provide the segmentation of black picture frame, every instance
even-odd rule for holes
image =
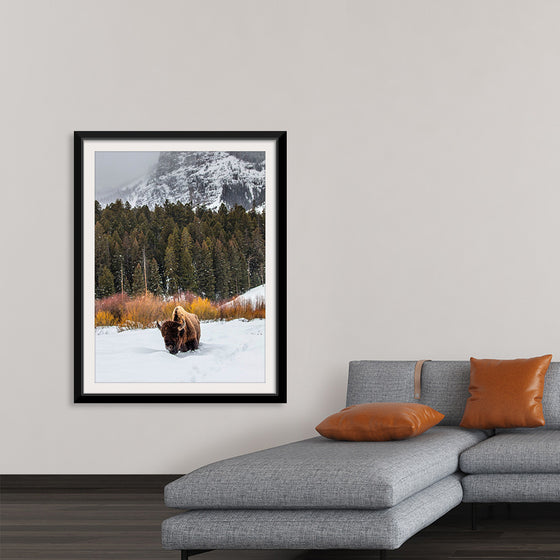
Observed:
[[[74,282],[74,323],[75,327],[74,342],[74,403],[285,403],[287,399],[287,302],[286,298],[287,282],[287,131],[281,131],[150,131],[75,131],[74,136],[74,225],[75,229],[74,250],[75,267]],[[84,198],[92,193],[84,193],[84,147],[88,141],[106,140],[110,141],[175,140],[209,140],[272,142],[275,161],[274,183],[275,193],[275,233],[274,238],[275,250],[275,285],[276,311],[274,319],[266,318],[266,322],[273,320],[275,333],[274,391],[267,393],[137,393],[133,392],[99,393],[84,390],[84,336],[86,327],[84,323],[84,303],[95,294],[84,292],[84,238],[93,232],[84,232]],[[90,327],[95,330],[93,323]]]

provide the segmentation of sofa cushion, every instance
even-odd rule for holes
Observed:
[[[194,510],[166,519],[162,526],[162,544],[165,549],[352,549],[395,549],[413,535],[439,518],[461,502],[462,490],[459,475],[450,475],[401,502],[393,508],[378,510],[337,509],[304,510]]]
[[[432,361],[423,363],[421,381],[421,397],[418,401],[414,397],[414,377],[415,361],[368,361],[350,361],[346,406],[369,402],[417,402],[431,407],[446,416],[439,425],[458,425],[462,417],[466,401],[469,395],[468,389],[470,374],[469,362],[454,362]]]
[[[427,432],[409,440],[382,442],[356,442],[336,441],[318,437],[214,463],[203,467],[167,485],[165,489],[165,504],[170,507],[190,509],[225,509],[229,508],[286,509],[340,508],[345,509],[376,509],[394,506],[407,497],[457,471],[459,453],[486,438],[484,432],[453,427],[436,426]]]
[[[321,435],[334,440],[357,441],[388,441],[405,439],[419,435],[440,422],[444,416],[430,407],[416,403],[366,403],[350,406],[324,419],[316,428]]]
[[[466,473],[555,473],[560,474],[560,430],[533,429],[520,431],[513,430],[501,432],[474,446],[462,453],[460,459],[460,469]]]
[[[503,360],[470,358],[471,367],[469,391],[471,395],[467,401],[464,414],[460,425],[467,428],[487,429],[501,428],[536,427],[545,425],[542,404],[545,377],[553,355],[549,355],[525,359]]]
[[[502,502],[560,502],[560,474],[538,474],[534,473],[528,474],[475,474],[465,476],[462,481],[464,492],[463,501],[472,503],[483,502],[489,503]]]
[[[428,361],[423,364],[421,382],[421,400],[414,399],[414,375],[415,361],[350,361],[346,405],[350,405],[371,402],[417,402],[430,406],[446,416],[439,425],[458,425],[462,418],[466,402],[469,396],[470,366],[469,361]],[[545,377],[542,405],[546,429],[560,428],[560,362],[552,362]]]

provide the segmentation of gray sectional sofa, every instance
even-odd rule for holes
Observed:
[[[552,362],[546,376],[543,404],[546,426],[542,428],[486,431],[458,427],[468,397],[470,362],[431,361],[423,364],[420,399],[414,399],[414,362],[357,361],[350,364],[346,405],[370,402],[421,402],[446,415],[441,423],[415,438],[386,442],[342,442],[318,437],[218,462],[201,468],[167,485],[165,489],[165,504],[185,511],[164,521],[162,528],[163,548],[181,550],[182,558],[210,549],[378,549],[383,558],[386,550],[397,549],[410,537],[462,502],[560,502],[560,363]]]

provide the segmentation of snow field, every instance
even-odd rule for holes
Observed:
[[[163,339],[158,328],[117,332],[117,327],[101,327],[96,329],[96,368],[95,381],[107,383],[112,382],[188,382],[264,382],[265,366],[265,319],[257,319],[250,321],[240,319],[230,321],[202,322],[201,327],[201,339],[199,349],[193,352],[180,353],[173,355],[165,350]]]

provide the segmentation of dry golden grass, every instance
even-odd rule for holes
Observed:
[[[125,304],[125,309],[118,326],[123,329],[128,329],[147,328],[151,326],[158,320],[163,320],[162,299],[150,294],[144,296],[140,296],[132,299]]]
[[[220,312],[219,318],[225,320],[239,319],[242,318],[249,320],[256,319],[265,319],[265,303],[260,301],[253,305],[250,303],[240,303],[233,301],[228,304],[220,306],[219,310]]]
[[[109,312],[104,310],[99,310],[101,311],[97,311],[95,318],[95,326],[112,326],[117,324],[117,318],[113,314]]]
[[[200,320],[230,320],[243,318],[248,320],[265,318],[265,303],[260,301],[255,304],[232,301],[226,304],[213,302],[205,298],[197,297],[189,293],[168,299],[150,294],[136,297],[123,296],[119,294],[105,298],[96,301],[96,307],[95,326],[117,326],[120,330],[152,328],[156,321],[170,320],[176,306],[181,305],[186,311],[196,314]]]
[[[219,307],[215,304],[211,302],[206,298],[197,297],[185,308],[188,312],[196,314],[200,320],[215,320],[219,318]]]
[[[125,305],[130,299],[128,295],[115,294],[113,295],[102,299],[96,300],[95,305],[96,314],[102,311],[110,314],[114,317],[116,322],[115,324],[119,322],[125,310]]]
[[[170,300],[162,303],[161,308],[162,315],[167,319],[171,319],[174,310],[177,305],[179,305],[179,302],[174,300]]]

